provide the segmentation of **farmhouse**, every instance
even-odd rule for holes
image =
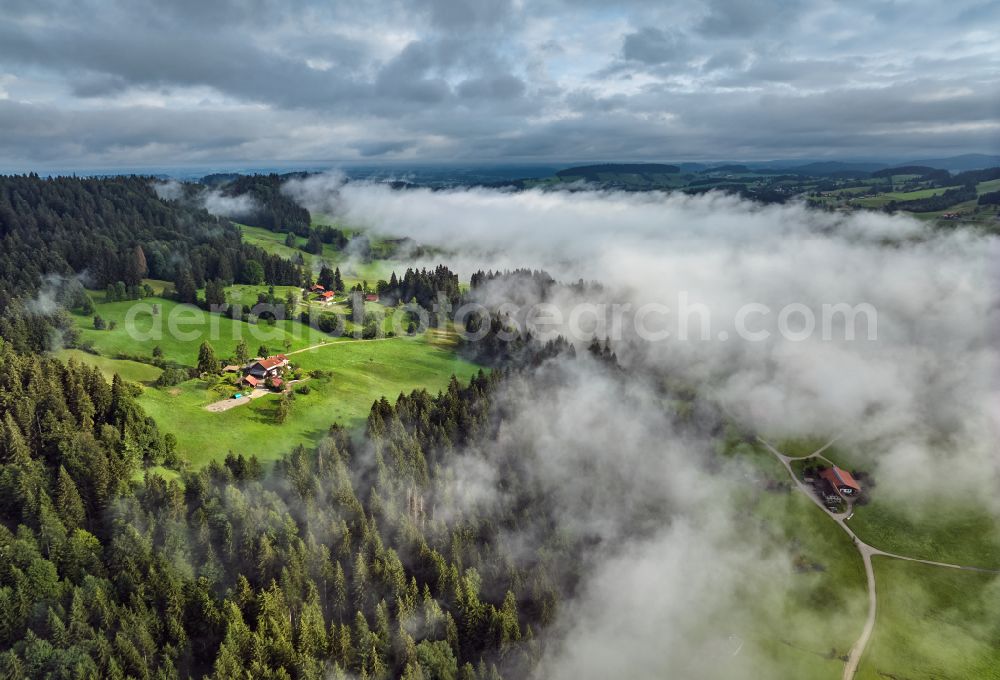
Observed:
[[[263,359],[258,359],[254,361],[244,369],[248,377],[252,377],[262,382],[268,378],[273,378],[278,376],[284,368],[288,366],[289,362],[285,355],[281,354]]]
[[[379,296],[376,294],[367,294],[364,296],[364,300],[368,302],[376,302],[379,300]]]
[[[316,299],[327,303],[332,302],[335,295],[335,291],[327,291],[318,295]]]
[[[858,496],[861,491],[861,487],[851,474],[851,473],[836,466],[824,469],[820,473],[820,478],[829,484],[835,492],[845,499],[852,499]]]
[[[317,284],[313,284],[309,289],[310,292],[315,293],[321,293],[325,291],[325,290],[324,286]]]

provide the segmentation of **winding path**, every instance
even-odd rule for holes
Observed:
[[[835,442],[836,438],[807,456],[791,457],[784,455],[763,438],[757,437],[758,441],[763,445],[782,463],[796,487],[810,499],[851,537],[862,558],[866,574],[869,605],[866,620],[861,635],[851,648],[844,670],[843,680],[852,680],[857,671],[862,656],[873,632],[876,619],[877,603],[876,583],[872,560],[874,556],[884,557],[940,567],[974,572],[999,574],[1000,570],[995,570],[926,560],[883,551],[860,540],[846,522],[852,515],[853,504],[848,503],[848,509],[842,513],[833,512],[823,504],[810,487],[798,479],[790,465],[793,461],[817,458],[831,464],[821,454]]]
[[[338,340],[326,341],[300,349],[283,353],[285,356],[289,356],[304,352],[321,348],[354,343],[369,343],[383,341],[389,341],[398,339],[404,336],[395,336],[391,337],[386,337],[366,339]]]

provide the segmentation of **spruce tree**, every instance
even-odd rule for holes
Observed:
[[[251,359],[248,346],[245,339],[241,338],[235,350],[235,357],[238,365],[243,366],[247,364]]]
[[[207,341],[202,343],[199,349],[199,353],[197,367],[198,372],[212,374],[217,373],[219,369],[219,364],[213,348]]]
[[[57,511],[66,529],[71,531],[82,526],[85,519],[85,512],[83,503],[76,485],[66,470],[64,466],[60,465],[57,479],[55,500]]]

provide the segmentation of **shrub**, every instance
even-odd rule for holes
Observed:
[[[180,368],[166,368],[153,385],[157,387],[168,387],[176,385],[188,379],[188,371]]]

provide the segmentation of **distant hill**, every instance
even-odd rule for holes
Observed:
[[[830,176],[847,177],[849,172],[855,176],[865,176],[872,172],[880,170],[886,167],[886,163],[864,162],[824,161],[808,163],[803,165],[789,166],[787,169],[798,174],[810,176]]]
[[[644,177],[669,174],[676,174],[680,172],[680,168],[672,165],[649,163],[639,164],[605,164],[573,167],[557,171],[556,176],[563,179],[574,178],[581,178],[589,180],[598,181],[605,178],[609,175],[638,175]]]
[[[777,171],[794,174],[817,177],[828,176],[834,173],[851,172],[861,172],[870,173],[887,167],[891,164],[886,162],[870,161],[839,161],[804,159],[789,159],[765,161],[742,162],[748,167],[756,171]]]
[[[754,171],[745,165],[737,164],[728,164],[714,167],[710,167],[701,171],[703,174],[716,173],[726,173],[735,174],[750,173]]]
[[[939,169],[928,166],[914,165],[905,165],[901,166],[895,166],[871,173],[873,177],[890,177],[894,175],[917,175],[922,176],[941,171]]]
[[[216,187],[228,184],[234,181],[240,177],[240,173],[215,173],[202,177],[199,181],[201,184],[212,187]]]
[[[957,172],[1000,166],[1000,155],[976,154],[966,154],[950,157],[927,160],[914,160],[908,165],[917,165]]]

